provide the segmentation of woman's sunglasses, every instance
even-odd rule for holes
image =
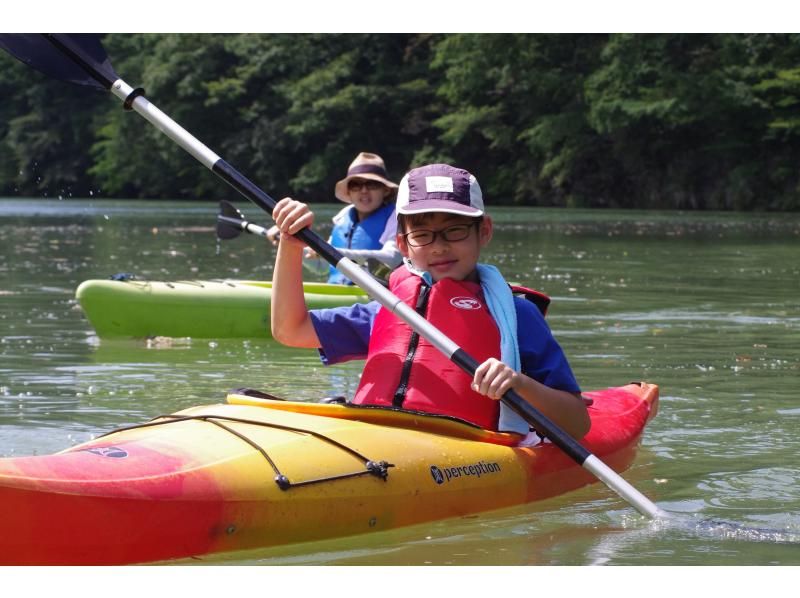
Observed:
[[[350,180],[347,185],[348,191],[360,191],[365,185],[368,191],[373,191],[381,189],[385,187],[383,184],[377,181],[367,180]]]

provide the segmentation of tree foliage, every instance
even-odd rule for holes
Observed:
[[[103,41],[117,71],[133,86],[142,86],[156,105],[275,197],[291,194],[314,201],[331,201],[333,185],[359,150],[381,153],[396,181],[410,167],[433,161],[447,161],[475,172],[490,202],[528,205],[705,209],[798,209],[800,205],[800,36],[755,34],[562,35],[504,34],[108,34]],[[0,66],[0,195],[219,198],[230,191],[161,133],[108,97],[47,79],[2,54]]]

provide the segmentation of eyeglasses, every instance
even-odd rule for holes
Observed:
[[[416,247],[420,247],[433,244],[437,236],[441,236],[446,242],[456,242],[464,240],[469,236],[471,227],[478,225],[477,221],[469,224],[464,224],[454,225],[441,230],[436,231],[423,229],[412,231],[403,235],[409,245]]]
[[[350,180],[347,187],[349,191],[360,191],[364,187],[366,187],[368,191],[373,191],[385,188],[385,186],[381,183],[377,181],[367,180],[368,181],[360,180]]]

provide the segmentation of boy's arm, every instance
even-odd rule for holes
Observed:
[[[490,358],[477,368],[473,379],[472,390],[498,401],[507,390],[513,389],[525,400],[575,439],[581,439],[589,430],[591,424],[586,407],[579,393],[574,393],[549,387],[526,375],[516,371],[497,359]]]
[[[305,204],[286,198],[277,203],[273,211],[273,217],[281,234],[281,241],[278,246],[273,274],[273,282],[271,304],[271,331],[274,339],[288,346],[310,348],[320,348],[320,343],[310,319],[304,296],[302,281],[302,261],[305,244],[290,235],[313,223],[313,214]]]

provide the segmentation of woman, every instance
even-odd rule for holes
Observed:
[[[389,180],[383,159],[376,154],[361,151],[350,165],[346,176],[335,184],[335,197],[348,205],[333,217],[334,228],[328,241],[345,256],[358,261],[380,262],[391,270],[400,264],[402,258],[395,242],[397,224],[394,206],[397,184]],[[331,265],[327,282],[335,284],[354,284]],[[267,235],[277,245],[279,234],[277,227],[272,227]]]

